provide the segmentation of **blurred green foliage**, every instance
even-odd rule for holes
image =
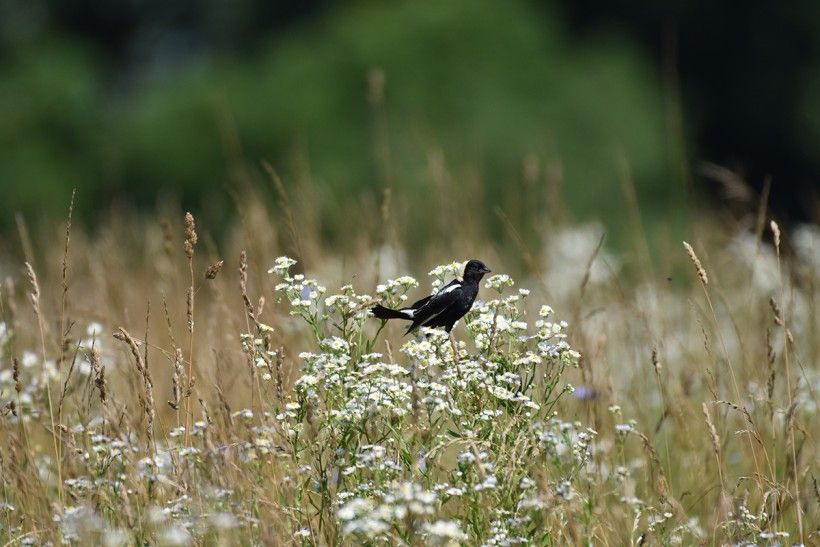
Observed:
[[[655,73],[636,50],[615,36],[577,44],[566,37],[555,19],[521,1],[459,0],[443,2],[424,0],[411,2],[350,4],[329,9],[321,17],[268,38],[265,46],[248,55],[210,55],[115,86],[104,80],[93,51],[73,41],[55,39],[8,56],[0,71],[0,190],[0,212],[5,222],[15,210],[31,215],[64,213],[72,186],[80,190],[80,209],[88,215],[117,197],[147,206],[170,194],[179,196],[187,207],[203,207],[217,216],[233,209],[225,189],[236,183],[237,166],[262,181],[259,163],[264,158],[282,172],[287,183],[296,177],[296,157],[309,166],[327,235],[359,202],[356,197],[388,185],[423,224],[434,187],[428,172],[428,152],[439,149],[456,175],[468,167],[481,171],[486,211],[463,211],[464,215],[488,214],[506,202],[508,190],[518,184],[525,155],[563,164],[563,195],[576,214],[617,220],[622,212],[616,157],[626,158],[646,209],[665,213],[684,191],[671,174],[660,86]],[[378,74],[385,76],[383,101],[375,96]],[[384,170],[379,153],[386,150],[390,169]]]

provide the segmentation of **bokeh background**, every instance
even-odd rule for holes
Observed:
[[[729,3],[662,0],[648,4],[620,0],[510,1],[471,0],[383,2],[209,0],[1,0],[0,17],[0,234],[12,231],[16,212],[31,222],[65,216],[72,188],[78,188],[77,214],[91,226],[114,211],[146,211],[173,202],[217,226],[236,216],[235,197],[250,188],[272,203],[281,196],[262,165],[269,162],[287,190],[300,183],[325,239],[343,243],[351,230],[350,211],[378,215],[386,187],[413,229],[409,242],[421,246],[448,222],[430,222],[433,214],[484,221],[490,234],[501,234],[505,217],[524,227],[530,216],[543,213],[603,221],[615,246],[622,234],[625,188],[633,188],[649,230],[659,222],[679,230],[697,205],[733,211],[756,208],[759,194],[769,186],[771,207],[782,221],[817,221],[820,184],[820,4],[814,1]]]

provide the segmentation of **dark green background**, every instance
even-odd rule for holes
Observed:
[[[656,2],[640,8],[630,2],[539,2],[475,0],[393,2],[131,1],[0,1],[0,229],[10,229],[15,211],[32,218],[64,214],[72,187],[79,190],[78,210],[93,224],[115,205],[150,209],[170,198],[218,223],[234,214],[230,192],[246,185],[269,185],[259,163],[269,160],[289,187],[310,175],[325,236],[337,240],[345,218],[364,193],[376,202],[385,185],[422,226],[435,185],[428,169],[431,155],[442,153],[455,185],[480,178],[484,211],[494,224],[496,206],[519,214],[524,164],[536,160],[541,169],[560,166],[563,199],[577,218],[602,218],[610,228],[624,223],[619,170],[627,164],[648,222],[681,218],[692,201],[720,197],[698,172],[698,160],[712,161],[736,170],[756,189],[771,175],[773,203],[780,214],[795,219],[816,219],[820,98],[820,21],[816,2],[794,2],[783,8],[765,3]]]

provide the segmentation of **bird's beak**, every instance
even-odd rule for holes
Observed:
[[[493,271],[491,270],[485,266],[483,270],[483,273],[490,273]]]

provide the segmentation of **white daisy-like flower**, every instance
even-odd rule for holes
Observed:
[[[461,529],[458,521],[452,520],[438,520],[432,523],[425,523],[423,527],[424,532],[432,536],[439,538],[457,540],[466,540],[468,536]]]
[[[269,274],[275,274],[281,276],[287,276],[289,268],[296,264],[297,261],[286,256],[281,256],[276,259],[274,264],[268,271]]]

